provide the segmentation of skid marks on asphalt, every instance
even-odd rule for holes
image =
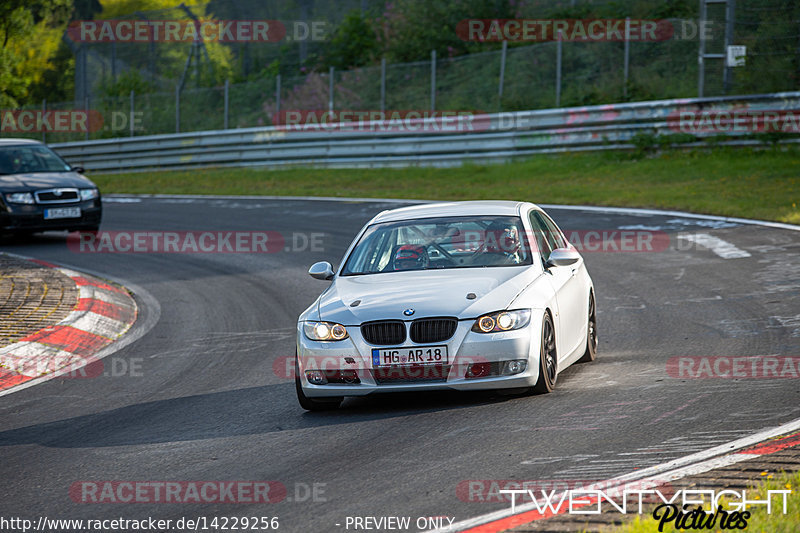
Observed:
[[[729,318],[718,320],[709,326],[713,327],[722,337],[733,338],[738,338],[755,337],[773,332],[782,333],[794,338],[800,338],[800,314],[787,316],[775,315],[764,317],[736,318]]]
[[[608,452],[600,454],[538,457],[527,459],[521,462],[522,465],[532,466],[549,464],[564,463],[563,467],[559,469],[559,478],[566,479],[598,480],[609,478],[623,473],[656,465],[689,454],[699,452],[720,444],[746,436],[749,431],[736,429],[730,430],[706,431],[694,431],[684,436],[672,437],[657,445],[640,447],[628,452]]]
[[[617,312],[621,310],[631,310],[636,311],[645,309],[646,305],[638,295],[626,294],[625,295],[615,296],[608,296],[604,295],[600,296],[601,300],[609,302],[609,306],[614,306],[612,311]],[[602,312],[599,305],[598,306],[597,314],[601,314]]]
[[[219,354],[223,351],[231,351],[239,354],[263,352],[270,346],[277,342],[288,342],[295,338],[296,332],[295,328],[282,328],[269,331],[232,332],[209,332],[205,335],[187,340],[180,348],[151,354],[148,358],[176,357]]]

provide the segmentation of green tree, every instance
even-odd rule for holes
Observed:
[[[332,66],[338,69],[345,69],[353,67],[360,67],[373,61],[380,55],[380,45],[378,41],[376,29],[373,21],[363,16],[360,10],[352,10],[345,17],[341,24],[337,27],[329,41],[323,61],[326,67]]]
[[[380,36],[384,52],[390,61],[398,61],[403,62],[429,59],[431,50],[435,49],[440,57],[456,56],[475,50],[486,50],[488,46],[499,47],[500,43],[490,45],[465,41],[457,35],[456,28],[459,22],[465,19],[511,18],[515,16],[510,0],[496,0],[487,2],[483,0],[398,0],[388,6],[382,17],[382,25]]]
[[[40,79],[57,49],[60,36],[59,27],[63,27],[72,9],[71,0],[4,0],[0,5],[0,80],[0,107],[16,107],[27,102],[30,95],[29,87]]]

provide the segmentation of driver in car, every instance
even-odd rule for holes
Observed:
[[[489,227],[485,232],[484,247],[485,253],[494,255],[484,257],[485,262],[496,265],[501,264],[519,264],[522,260],[522,255],[521,251],[522,245],[518,229],[514,224],[497,224]]]
[[[393,267],[395,271],[404,270],[421,270],[427,268],[428,264],[428,255],[424,246],[414,245],[403,245],[396,250],[393,262]]]

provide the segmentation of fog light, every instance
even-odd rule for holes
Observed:
[[[506,375],[513,375],[521,373],[525,371],[527,367],[527,360],[515,360],[511,361],[507,361],[505,365],[504,372],[502,372]]]
[[[491,364],[487,362],[480,363],[474,363],[469,365],[465,374],[465,378],[469,379],[486,377],[491,374]]]
[[[316,385],[323,385],[327,383],[327,379],[324,372],[321,370],[306,370],[306,377],[309,383]]]

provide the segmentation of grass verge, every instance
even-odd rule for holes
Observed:
[[[445,200],[486,199],[519,199],[533,202],[658,208],[795,223],[800,223],[800,147],[786,146],[763,149],[722,148],[688,151],[669,150],[654,156],[623,153],[582,153],[536,157],[506,164],[488,165],[469,164],[453,168],[412,167],[399,169],[330,169],[294,168],[279,170],[234,168],[91,175],[104,193],[259,195],[299,196],[380,197]]]
[[[747,505],[746,510],[752,514],[747,520],[746,531],[778,533],[797,533],[800,522],[800,501],[796,496],[798,487],[800,487],[800,471],[791,474],[785,473],[770,475],[763,475],[763,480],[755,489],[747,491],[748,500],[755,499],[767,499],[767,490],[784,490],[788,489],[793,491],[787,500],[786,514],[783,514],[783,508],[779,498],[773,497],[772,513],[768,515],[766,505]],[[631,522],[613,530],[616,533],[659,533],[659,522],[651,516],[642,515],[637,517]],[[665,533],[673,533],[679,531],[692,531],[688,529],[676,529],[673,522],[665,525],[661,531]],[[700,529],[706,531],[722,531],[720,527],[710,529]],[[723,508],[727,508],[727,504],[723,504]]]

